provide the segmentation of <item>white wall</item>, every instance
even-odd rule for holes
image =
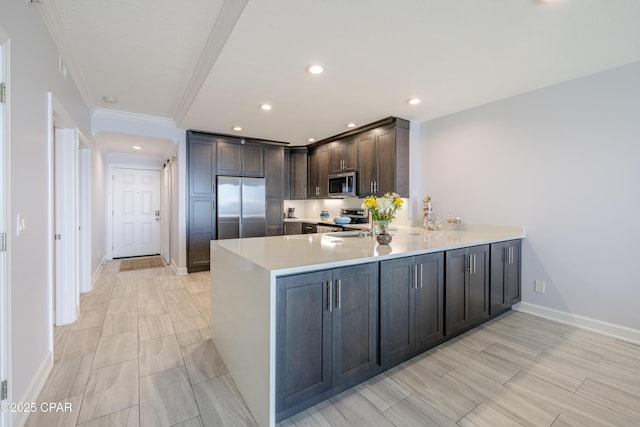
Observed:
[[[105,259],[106,245],[105,235],[106,231],[106,207],[105,202],[106,186],[105,175],[106,177],[104,156],[97,148],[93,148],[91,155],[91,170],[92,174],[91,191],[91,199],[92,203],[91,210],[92,225],[91,234],[91,239],[92,253],[91,266],[92,276],[94,276],[103,260]]]
[[[52,232],[49,228],[48,181],[49,166],[47,140],[47,94],[50,90],[86,136],[90,134],[90,115],[71,79],[65,79],[58,71],[58,52],[37,11],[37,6],[21,1],[3,1],[0,16],[0,26],[11,40],[9,93],[11,169],[10,182],[10,230],[14,230],[9,250],[11,254],[11,348],[12,374],[10,388],[10,399],[15,402],[33,401],[38,390],[36,382],[51,360],[49,336],[51,332],[49,282],[47,266],[51,256],[48,245]],[[23,213],[27,220],[27,233],[19,237],[15,235],[17,213]]]
[[[469,110],[443,118],[423,123],[421,131],[422,145],[421,195],[431,194],[436,213],[456,212],[468,222],[526,225],[527,237],[524,242],[522,275],[523,301],[556,310],[634,329],[640,333],[640,287],[638,283],[638,240],[640,233],[638,186],[640,179],[640,62]],[[546,294],[533,293],[533,280],[546,281]]]

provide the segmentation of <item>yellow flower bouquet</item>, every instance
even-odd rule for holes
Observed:
[[[400,210],[404,202],[397,193],[387,193],[380,197],[372,196],[366,197],[361,207],[368,209],[371,215],[373,221],[377,222],[380,228],[380,233],[386,233],[386,229],[390,222],[395,219],[395,215],[398,210]]]

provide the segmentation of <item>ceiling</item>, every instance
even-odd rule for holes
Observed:
[[[178,127],[292,142],[293,146],[307,144],[307,138],[321,139],[345,131],[346,122],[364,124],[392,115],[412,120],[425,121],[554,84],[640,60],[640,1],[636,0],[455,0],[347,0],[191,0],[187,6],[174,0],[51,0],[51,5],[43,7],[43,13],[64,58],[90,108],[106,108],[172,119]],[[323,75],[305,73],[306,66],[313,63],[324,65]],[[118,98],[118,104],[104,104],[103,96]],[[415,107],[406,103],[413,96],[423,101]],[[261,111],[260,103],[272,104],[271,111]],[[241,126],[243,131],[233,131],[232,126]]]

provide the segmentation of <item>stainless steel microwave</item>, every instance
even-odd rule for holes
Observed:
[[[328,175],[328,193],[329,197],[341,198],[344,197],[357,197],[356,178],[356,172],[349,172],[345,173]]]

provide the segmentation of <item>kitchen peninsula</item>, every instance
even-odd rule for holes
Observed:
[[[346,233],[313,234],[211,241],[211,326],[215,345],[259,426],[274,426],[276,422],[342,391],[507,310],[520,299],[520,250],[525,228],[516,226],[466,225],[464,230],[427,231],[421,228],[398,227],[389,246],[378,245],[373,237]]]

